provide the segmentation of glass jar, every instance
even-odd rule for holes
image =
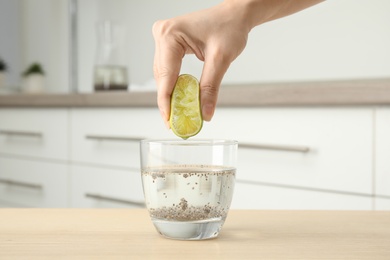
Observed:
[[[97,23],[97,46],[95,59],[94,76],[94,87],[95,91],[114,90],[127,90],[129,82],[128,77],[126,47],[126,31],[124,26],[118,23],[114,23],[113,21],[106,20]]]

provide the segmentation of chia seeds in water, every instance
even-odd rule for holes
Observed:
[[[152,219],[168,221],[179,221],[183,222],[202,221],[225,221],[232,198],[234,187],[236,168],[219,167],[202,165],[176,165],[157,168],[147,168],[142,170],[142,179],[144,183],[144,191],[146,203]]]

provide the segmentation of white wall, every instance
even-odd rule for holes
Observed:
[[[334,0],[330,0],[291,16],[265,24],[254,30],[246,50],[243,54],[231,68],[226,78],[227,81],[270,81],[311,80],[380,77],[390,77],[390,1],[384,0],[344,0],[340,1]]]
[[[7,76],[5,84],[9,87],[14,87],[19,84],[21,67],[20,44],[21,44],[20,25],[19,19],[20,15],[20,8],[19,1],[11,0],[1,0],[0,3],[0,58],[4,60],[8,67],[7,72]]]
[[[68,47],[68,17],[67,0],[21,0],[21,7],[22,13],[21,22],[22,26],[21,30],[22,34],[22,60],[23,70],[33,62],[38,62],[42,64],[46,74],[46,92],[68,92],[69,88],[69,79],[68,60],[69,56]]]
[[[46,74],[46,82],[45,91],[50,92],[68,92],[69,86],[68,60],[69,56],[68,49],[68,0],[0,0],[0,54],[7,62],[10,68],[7,74],[7,84],[15,88],[20,87],[22,80],[22,72],[34,62],[41,63]]]
[[[251,32],[247,46],[243,53],[231,66],[224,79],[224,83],[290,81],[386,77],[390,77],[390,4],[388,0],[330,0],[296,14],[260,26]],[[127,52],[131,84],[142,84],[153,78],[152,68],[153,64],[154,46],[151,29],[155,20],[168,18],[218,4],[218,0],[193,0],[189,1],[177,0],[110,0],[78,0],[79,5],[78,60],[78,86],[80,92],[93,92],[92,77],[96,43],[96,22],[105,18],[123,22],[128,27],[129,41]],[[13,23],[12,16],[8,17],[11,22],[2,24],[0,30],[13,32],[17,27],[21,28],[21,35],[13,34],[12,37],[20,38],[20,53],[10,51],[6,54],[16,58],[11,64],[15,79],[31,62],[40,61],[47,72],[47,92],[65,92],[69,91],[68,28],[68,0],[11,0],[18,3],[21,17]],[[184,61],[182,72],[189,73],[200,76],[202,65],[194,56],[187,56]],[[2,33],[0,50],[6,46]]]
[[[325,2],[296,14],[259,26],[252,31],[246,49],[242,54],[231,66],[224,79],[224,83],[290,81],[359,78],[390,77],[390,0],[345,0],[341,1],[329,0]],[[96,35],[95,22],[100,19],[110,19],[121,20],[127,25],[130,36],[130,41],[128,50],[130,75],[132,84],[142,84],[153,77],[152,69],[154,50],[154,44],[151,32],[152,25],[155,20],[167,18],[215,5],[220,1],[209,1],[155,0],[151,1],[133,0],[115,0],[111,1],[97,0],[81,0],[79,5],[79,89],[83,92],[92,91],[92,68],[94,63]],[[191,56],[184,59],[183,72],[194,74],[199,77],[202,65],[195,57]]]
[[[89,92],[93,90],[92,76],[96,49],[96,22],[104,19],[113,20],[127,25],[128,39],[129,46],[127,55],[129,59],[128,65],[131,84],[142,84],[153,77],[152,65],[154,50],[154,44],[151,31],[154,21],[171,17],[194,10],[208,7],[220,2],[215,0],[209,1],[191,1],[173,0],[163,1],[155,0],[151,1],[133,0],[115,0],[111,1],[99,0],[78,0],[78,41],[79,53],[78,58],[79,74],[78,87],[81,92]]]

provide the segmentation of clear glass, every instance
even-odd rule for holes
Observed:
[[[227,140],[142,140],[141,145],[141,172],[146,205],[153,223],[158,232],[165,237],[173,239],[188,240],[197,240],[208,239],[217,237],[226,219],[231,203],[234,189],[237,158],[237,141]]]
[[[129,81],[128,76],[126,51],[126,30],[124,26],[116,22],[110,21],[105,21],[97,22],[97,47],[95,60],[94,77],[94,88],[96,91],[107,90],[127,90]]]

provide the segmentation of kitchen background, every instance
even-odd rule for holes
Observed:
[[[128,59],[129,77],[132,84],[139,86],[149,83],[153,77],[152,68],[154,45],[151,30],[154,21],[175,16],[215,5],[220,1],[167,1],[115,0],[111,1],[87,0],[77,1],[77,28],[72,39],[70,29],[69,0],[35,0],[31,1],[21,0],[1,0],[0,5],[1,14],[0,31],[1,38],[0,53],[2,58],[9,63],[10,68],[8,78],[9,85],[20,85],[20,72],[33,62],[40,62],[47,72],[46,91],[51,92],[67,92],[75,86],[69,86],[69,67],[70,57],[75,56],[77,68],[77,92],[93,92],[92,76],[97,44],[96,22],[104,20],[113,20],[126,26],[128,44],[124,54]],[[251,32],[246,49],[230,68],[224,79],[224,83],[269,82],[338,79],[351,79],[385,77],[389,77],[390,43],[389,17],[390,3],[385,0],[364,1],[357,0],[334,1],[330,0],[291,16],[260,26]],[[202,64],[193,56],[187,56],[182,70],[199,77]],[[77,55],[72,55],[69,45],[73,40],[77,49],[72,51]]]
[[[390,209],[390,166],[387,158],[390,151],[390,110],[386,103],[373,106],[336,106],[321,106],[275,107],[253,106],[234,107],[227,105],[218,109],[212,122],[205,125],[198,137],[235,139],[248,144],[271,144],[277,147],[297,148],[293,152],[280,149],[240,150],[240,162],[233,208],[296,209]],[[143,200],[139,174],[138,138],[147,137],[175,137],[164,129],[156,105],[120,107],[116,108],[66,106],[45,108],[19,107],[15,104],[0,107],[0,207],[139,207]],[[126,45],[122,54],[126,58],[130,83],[128,91],[130,98],[136,92],[155,92],[152,69],[154,46],[151,30],[154,21],[171,17],[215,5],[220,1],[200,1],[56,0],[0,0],[0,56],[7,64],[7,70],[0,90],[11,98],[16,95],[24,95],[22,73],[31,63],[40,62],[45,72],[44,93],[71,95],[94,93],[93,70],[97,55],[97,21],[111,20],[126,27]],[[223,81],[223,85],[257,85],[277,83],[316,82],[327,84],[332,81],[375,82],[382,79],[384,88],[389,87],[390,67],[390,2],[386,0],[348,0],[340,1],[330,0],[297,14],[262,25],[251,32],[246,49],[231,66]],[[184,61],[182,72],[200,76],[202,65],[194,56],[187,56]],[[125,137],[125,143],[112,141],[112,137]],[[37,96],[31,95],[31,105]],[[21,132],[28,135],[15,135]]]

